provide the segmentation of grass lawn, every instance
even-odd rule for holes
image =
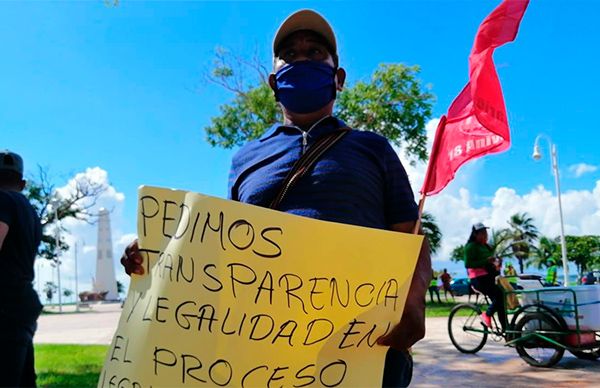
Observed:
[[[432,303],[428,300],[426,303],[426,317],[448,317],[451,311],[454,306],[464,302],[452,302]],[[463,316],[470,314],[469,310],[465,310],[458,313],[458,315]],[[482,305],[481,307],[482,311],[486,309],[488,305]],[[474,297],[472,301],[474,303]]]
[[[38,377],[37,382],[39,387],[96,387],[108,347],[104,345],[60,345],[40,344],[35,346],[35,350],[36,372]]]
[[[459,302],[453,302],[449,301],[449,302],[436,303],[432,303],[429,301],[427,301],[426,306],[426,317],[447,317],[452,309]]]

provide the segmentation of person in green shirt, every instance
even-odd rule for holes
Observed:
[[[429,289],[428,287],[431,303],[435,303],[434,302],[433,294],[436,293],[437,297],[439,303],[442,303],[440,298],[439,289],[437,282],[437,278],[434,271],[432,269],[432,278],[430,282]]]
[[[511,262],[507,262],[505,270],[504,268],[504,276],[515,290],[518,289],[517,280],[518,278],[517,273]]]
[[[471,284],[475,289],[488,297],[491,302],[487,310],[482,313],[480,317],[485,326],[491,327],[491,319],[494,313],[498,312],[499,318],[503,329],[505,328],[506,322],[506,313],[504,305],[504,298],[503,293],[500,287],[496,285],[495,279],[499,274],[496,264],[498,260],[495,256],[494,250],[488,243],[488,238],[487,227],[481,223],[477,223],[472,226],[470,237],[464,249],[465,255],[465,264]]]
[[[558,284],[557,281],[557,266],[554,260],[553,259],[549,259],[548,261],[547,259],[547,265],[548,265],[546,277],[546,286],[555,286]]]

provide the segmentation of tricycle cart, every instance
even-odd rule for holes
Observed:
[[[500,325],[495,313],[489,328],[481,321],[480,316],[489,303],[487,297],[475,290],[477,297],[474,303],[462,303],[455,306],[449,315],[448,330],[451,341],[458,350],[464,353],[475,353],[482,349],[489,336],[496,342],[504,341],[506,346],[514,347],[521,358],[531,365],[541,367],[551,367],[560,361],[565,351],[569,351],[579,358],[593,360],[600,358],[600,286],[552,287],[542,287],[540,276],[525,275],[520,279],[539,281],[539,288],[508,291],[504,293],[505,306],[509,305],[506,300],[512,295],[517,296],[521,305],[511,310],[507,309],[507,323]]]

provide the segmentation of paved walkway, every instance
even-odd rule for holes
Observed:
[[[520,358],[514,348],[509,348],[500,343],[496,343],[489,338],[483,349],[474,355],[463,354],[457,351],[450,342],[447,331],[447,318],[427,318],[427,336],[414,347],[415,355],[415,371],[412,385],[422,387],[434,387],[460,384],[467,387],[523,387],[527,386],[562,387],[600,387],[600,361],[579,360],[566,351],[562,360],[554,367],[549,369],[531,367]]]
[[[121,310],[119,302],[109,304],[90,304],[90,307],[80,308],[81,313],[76,313],[73,306],[63,306],[63,314],[57,314],[58,310],[56,307],[48,310],[50,312],[41,316],[38,320],[38,329],[34,338],[35,343],[87,344],[110,344],[119,321]]]
[[[577,359],[567,352],[561,362],[553,368],[547,369],[531,367],[519,358],[515,350],[493,342],[490,338],[482,350],[475,355],[467,355],[458,352],[450,342],[446,329],[447,318],[428,318],[427,323],[427,337],[415,346],[415,371],[412,387],[436,387],[460,385],[467,387],[523,387],[528,386],[563,387],[600,387],[600,361],[587,361]],[[93,305],[83,313],[47,314],[40,317],[38,330],[35,339],[37,343],[109,344],[117,326],[121,310],[118,304]]]

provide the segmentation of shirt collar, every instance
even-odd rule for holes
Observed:
[[[310,138],[319,137],[329,132],[346,126],[346,124],[342,121],[333,116],[326,116],[320,120],[308,130]],[[299,127],[277,123],[270,127],[258,140],[262,142],[274,136],[285,129],[293,130],[300,134],[303,132]]]

